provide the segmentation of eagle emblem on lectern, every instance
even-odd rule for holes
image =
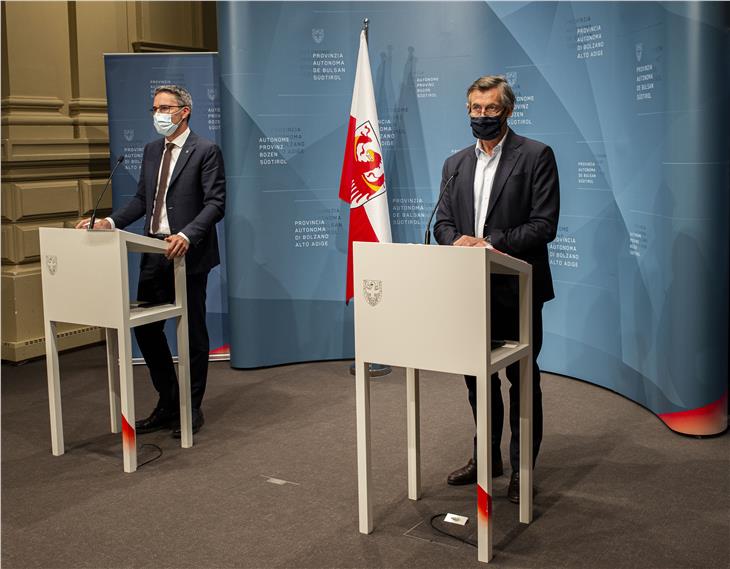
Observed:
[[[58,263],[56,255],[46,255],[45,260],[46,258],[46,264],[48,271],[51,275],[55,275],[57,268]]]
[[[365,300],[372,306],[376,306],[380,301],[382,297],[382,289],[383,291],[382,281],[378,280],[373,280],[363,279],[363,292]]]

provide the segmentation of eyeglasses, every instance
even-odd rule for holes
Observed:
[[[172,105],[174,106],[166,105],[158,106],[158,107],[154,106],[150,109],[149,109],[152,114],[158,113],[169,114],[172,112],[172,109],[179,108],[184,108],[184,105]]]
[[[490,105],[483,107],[478,104],[472,104],[469,110],[471,116],[479,116],[484,115],[492,117],[499,116],[503,111],[503,107],[499,105]]]

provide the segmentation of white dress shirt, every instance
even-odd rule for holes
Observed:
[[[477,157],[477,162],[474,181],[474,202],[475,220],[474,235],[479,238],[483,238],[484,226],[486,222],[487,212],[494,179],[500,159],[503,144],[505,136],[495,147],[490,157],[481,147],[478,139],[474,150]]]
[[[180,135],[170,142],[175,145],[172,150],[172,154],[168,172],[168,177],[166,185],[165,194],[162,198],[163,200],[158,231],[157,233],[166,234],[171,234],[167,213],[166,202],[167,187],[174,170],[175,165],[183,147],[191,132],[189,128],[186,128],[185,132]],[[157,177],[157,185],[155,188],[155,194],[159,185],[162,169],[162,163],[168,142],[166,139],[163,148],[161,161]],[[109,222],[114,230],[115,226],[113,218],[109,217],[105,219]],[[178,235],[182,236],[189,244],[189,238],[183,233],[179,231]],[[154,202],[152,209],[154,212]],[[150,231],[153,229],[150,226]]]
[[[180,155],[182,148],[191,132],[189,128],[186,128],[185,132],[175,138],[174,140],[170,141],[174,146],[172,149],[172,154],[168,172],[168,177],[165,183],[165,195],[161,197],[163,199],[158,231],[156,233],[167,234],[171,233],[167,214],[166,201],[167,187],[174,170],[176,162]],[[160,184],[160,178],[162,171],[162,159],[159,168],[157,179],[157,188]],[[163,149],[163,160],[164,154],[168,141],[166,140]],[[186,239],[188,238],[183,235]],[[154,203],[153,210],[154,212]]]

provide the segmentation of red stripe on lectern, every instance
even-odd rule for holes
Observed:
[[[136,443],[136,435],[135,430],[129,423],[124,415],[122,415],[122,430],[123,446],[127,449],[133,449]]]
[[[492,497],[479,485],[477,485],[477,499],[478,515],[486,521],[491,517],[492,507]]]
[[[709,404],[699,408],[676,412],[658,414],[658,417],[671,429],[685,434],[698,435],[709,435],[721,433],[727,428],[728,392],[726,391],[719,399]]]

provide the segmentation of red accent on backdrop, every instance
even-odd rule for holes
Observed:
[[[214,349],[209,352],[210,355],[229,355],[230,351],[230,348],[229,344],[226,344],[222,346]]]
[[[721,398],[714,402],[699,408],[684,411],[658,414],[658,417],[671,429],[684,434],[699,435],[709,435],[718,434],[724,431],[727,427],[728,399],[728,392],[726,391]]]

